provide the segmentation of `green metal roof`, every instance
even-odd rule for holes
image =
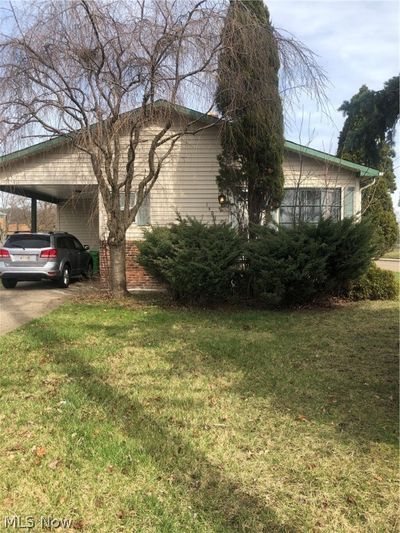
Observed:
[[[284,146],[286,150],[302,155],[306,156],[358,173],[363,177],[376,177],[380,174],[378,170],[348,161],[318,150],[286,140]],[[59,136],[23,149],[18,150],[0,157],[0,166],[6,163],[26,158],[39,153],[44,152],[63,144],[68,141],[68,136]],[[205,122],[211,125],[220,122],[218,118],[210,115],[206,115],[202,113],[180,105],[170,103],[165,100],[160,100],[155,103],[155,107],[171,107],[176,113],[184,116],[192,120]]]
[[[21,159],[27,158],[38,153],[44,152],[69,141],[69,136],[65,136],[59,136],[13,152],[0,156],[0,166],[6,163]],[[154,103],[154,107],[159,108],[171,107],[177,114],[183,115],[193,121],[204,122],[211,125],[221,121],[216,117],[205,114],[177,104],[172,104],[165,100],[159,100]],[[124,115],[132,112],[127,111]]]
[[[285,143],[285,149],[303,155],[335,165],[354,172],[358,172],[362,177],[376,177],[379,175],[379,171],[375,169],[354,163],[315,149],[286,140]]]
[[[67,142],[67,137],[59,136],[33,145],[29,147],[18,150],[2,156],[0,156],[0,165],[13,161],[27,158],[35,154],[47,151],[57,146]]]

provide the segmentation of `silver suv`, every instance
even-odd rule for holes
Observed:
[[[64,232],[36,233],[18,232],[8,236],[3,246],[0,250],[0,274],[3,287],[10,289],[15,287],[18,281],[46,280],[55,280],[61,288],[67,288],[71,278],[80,276],[91,277],[93,272],[93,261],[87,245],[83,246],[75,236]]]

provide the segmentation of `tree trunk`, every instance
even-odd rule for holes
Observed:
[[[255,193],[249,195],[248,202],[248,235],[250,239],[254,239],[255,235],[253,230],[255,226],[259,226],[261,223],[262,207],[262,203]]]
[[[110,287],[113,296],[117,297],[126,296],[127,292],[126,285],[125,254],[125,240],[111,243],[109,238],[110,264]]]

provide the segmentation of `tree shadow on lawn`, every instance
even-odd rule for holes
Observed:
[[[239,484],[225,476],[222,469],[210,463],[205,454],[195,449],[158,419],[147,412],[141,403],[120,392],[106,381],[111,377],[87,363],[77,349],[68,347],[63,338],[58,336],[53,328],[29,327],[25,333],[41,343],[58,347],[52,358],[62,372],[67,374],[82,391],[87,400],[100,406],[110,420],[128,437],[140,440],[145,452],[164,473],[165,479],[170,481],[190,499],[191,504],[203,519],[207,520],[213,531],[249,531],[295,533],[299,530],[279,522],[273,509],[266,506],[264,501],[249,493]],[[97,325],[97,331],[112,330],[114,334],[123,336],[123,326],[118,327]]]
[[[321,313],[313,311],[291,313],[291,320],[287,321],[287,315],[282,313],[282,323],[269,315],[259,319],[246,321],[246,314],[226,325],[219,324],[215,335],[201,334],[189,343],[193,348],[195,356],[190,358],[191,350],[186,350],[187,358],[183,359],[180,352],[166,354],[171,363],[177,368],[200,372],[206,368],[216,376],[221,372],[221,362],[225,362],[225,372],[230,366],[240,370],[240,379],[231,385],[230,391],[246,396],[257,396],[270,399],[276,409],[293,413],[293,417],[303,417],[312,422],[319,422],[337,429],[336,434],[339,439],[355,438],[363,442],[376,442],[397,443],[398,423],[398,357],[396,311],[392,309],[381,309],[378,314],[371,310],[365,310],[353,318],[351,307]]]
[[[276,409],[292,413],[294,418],[303,417],[312,422],[320,422],[327,427],[336,429],[336,436],[341,440],[356,438],[362,442],[382,442],[396,444],[398,427],[398,361],[396,311],[392,308],[355,310],[351,306],[332,310],[283,313],[277,312],[213,313],[213,317],[198,311],[184,316],[181,312],[152,312],[127,339],[127,325],[95,326],[106,334],[125,341],[133,347],[152,346],[171,366],[170,375],[206,374],[209,382],[229,371],[240,372],[240,377],[230,386],[229,391],[244,397],[257,396],[270,399]],[[174,340],[184,343],[178,349],[170,348]]]

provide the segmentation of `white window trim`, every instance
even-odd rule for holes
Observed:
[[[321,190],[328,189],[340,189],[340,220],[343,220],[344,216],[344,186],[328,187],[321,187],[305,186],[303,187],[284,187],[284,189],[300,189],[298,190],[307,189],[317,189]],[[272,219],[279,227],[280,223],[280,207],[272,212]]]

